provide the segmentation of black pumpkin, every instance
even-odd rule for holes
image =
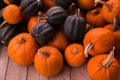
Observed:
[[[14,25],[11,25],[7,23],[3,25],[0,29],[0,43],[1,43],[7,46],[9,42],[14,36],[18,34],[18,27]]]
[[[31,34],[37,43],[42,44],[40,45],[44,45],[48,43],[48,41],[49,41],[53,38],[54,34],[54,29],[53,28],[49,23],[45,22],[40,22],[42,23],[37,23],[33,29],[32,30]]]
[[[86,26],[86,22],[84,18],[79,16],[79,10],[78,8],[76,15],[74,15],[68,16],[64,24],[64,32],[67,38],[72,41],[77,41],[83,39],[84,35],[86,31],[85,24]]]
[[[65,10],[68,10],[72,3],[72,1],[70,0],[55,0],[56,5],[59,6],[63,7]]]
[[[20,5],[21,1],[22,0],[10,0],[8,1],[12,4]]]
[[[38,15],[38,12],[43,10],[42,0],[22,0],[20,6],[21,4],[21,8],[23,12],[27,15],[32,16]]]
[[[46,13],[47,18],[46,19],[49,23],[55,25],[59,24],[63,24],[67,16],[67,12],[61,7],[59,6],[55,6],[53,7],[52,7],[49,9],[48,10]]]

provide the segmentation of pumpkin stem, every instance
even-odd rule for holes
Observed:
[[[79,7],[76,11],[76,14],[79,18],[80,14],[80,10]]]
[[[109,4],[104,1],[100,0],[95,0],[95,5],[93,6],[95,6],[99,3],[105,5],[106,5],[106,6],[109,10],[111,13],[112,7],[113,6]]]
[[[47,19],[47,16],[43,17],[45,16],[42,16],[42,12],[40,11],[38,12],[38,16],[37,20]]]
[[[3,25],[7,23],[7,21],[3,21],[0,25],[0,28],[4,26]]]
[[[38,52],[44,55],[46,56],[44,57],[49,57],[49,55],[47,51],[46,50],[42,50],[38,49]]]
[[[23,44],[25,43],[25,39],[22,37],[20,37],[20,43]]]
[[[110,53],[107,58],[107,59],[102,62],[102,66],[106,67],[107,68],[110,66],[112,58],[114,57],[114,53],[115,47],[113,47],[113,48],[110,52]]]
[[[84,51],[85,57],[88,57],[88,51],[93,48],[93,45],[90,41],[90,44],[89,42],[87,46],[86,46]]]
[[[73,51],[74,54],[77,54],[78,53],[78,49],[76,48],[74,48]]]
[[[95,9],[90,12],[95,13],[93,14],[97,15],[99,14],[99,10]]]
[[[118,22],[117,15],[115,15],[113,20],[113,24],[112,31],[115,31],[113,32],[117,31],[118,27]]]
[[[72,3],[69,8],[70,11],[74,5],[75,7],[75,3]]]

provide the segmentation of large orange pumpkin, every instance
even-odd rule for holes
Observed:
[[[57,48],[50,46],[44,46],[39,49],[38,50],[35,56],[34,61],[34,65],[36,69],[41,75],[45,76],[50,77],[54,76],[58,74],[62,71],[63,67],[63,57],[61,53]]]
[[[10,60],[11,59],[16,63],[20,65],[26,66],[32,64],[34,59],[35,54],[38,48],[38,46],[35,42],[31,35],[27,33],[23,33],[19,34],[12,39],[10,41],[8,45],[8,55],[10,56]]]
[[[93,79],[91,80],[120,80],[118,78],[120,70],[120,66],[117,60],[115,60],[117,59],[113,57],[114,55],[114,50],[112,50],[109,55],[107,54],[103,54],[92,57],[89,61],[87,67],[88,72],[89,76]]]
[[[64,52],[65,58],[66,60],[69,65],[73,67],[79,67],[80,66],[85,62],[86,58],[84,54],[84,49],[82,45],[77,43],[72,43],[74,44],[70,44],[65,50],[65,54]]]

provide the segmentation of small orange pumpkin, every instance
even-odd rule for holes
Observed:
[[[44,46],[39,49],[38,50],[35,56],[34,61],[34,65],[36,69],[41,75],[45,76],[50,77],[54,76],[58,74],[62,71],[63,67],[63,57],[61,53],[57,48],[50,46]]]
[[[62,30],[58,30],[60,31],[57,31],[52,40],[48,42],[48,45],[53,46],[57,48],[62,51],[64,51],[66,47],[67,47],[69,43],[68,44],[68,40]]]
[[[31,35],[27,33],[23,33],[19,34],[10,40],[10,41],[8,45],[8,55],[10,56],[10,60],[11,59],[15,62],[20,65],[26,66],[32,64],[34,59],[35,54],[38,48],[38,46],[35,42]]]
[[[3,0],[3,2],[7,4],[12,4],[8,1],[10,0]]]
[[[3,9],[2,15],[5,21],[9,23],[10,24],[17,24],[18,23],[22,20],[23,16],[22,12],[18,6],[13,4],[11,4],[7,6]]]
[[[64,52],[65,58],[66,60],[69,65],[73,67],[79,67],[80,66],[85,62],[86,58],[84,54],[84,49],[82,45],[77,43],[74,43],[70,44],[65,50],[65,54]]]
[[[89,61],[87,67],[88,72],[89,76],[93,79],[91,80],[120,80],[118,78],[119,76],[120,66],[117,60],[115,60],[117,59],[113,57],[114,55],[114,49],[112,50],[111,51],[109,55],[107,54],[102,54],[92,57]]]

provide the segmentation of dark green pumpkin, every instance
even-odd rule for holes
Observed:
[[[67,16],[67,12],[61,7],[59,6],[55,6],[53,7],[52,7],[49,9],[48,10],[46,13],[47,18],[46,19],[49,23],[55,25],[59,24],[63,24]]]
[[[41,23],[37,23],[33,29],[32,30],[31,35],[32,35],[36,42],[42,45],[44,45],[48,43],[48,41],[52,39],[54,35],[54,30],[52,26],[48,23],[47,22],[43,22]]]
[[[55,0],[56,5],[59,6],[63,7],[65,10],[68,10],[72,3],[72,1],[70,0]]]
[[[38,12],[43,10],[42,0],[22,0],[20,6],[21,4],[21,8],[23,12],[27,15],[33,16],[38,15]]]
[[[7,46],[9,42],[14,36],[18,34],[18,27],[14,25],[11,25],[7,23],[3,25],[0,29],[0,42],[5,45]]]
[[[21,1],[22,0],[10,0],[8,1],[12,4],[20,5]]]
[[[84,18],[79,16],[79,11],[78,12],[76,15],[72,15],[67,17],[67,18],[64,24],[64,32],[67,38],[72,41],[77,41],[83,39],[84,35],[86,31],[86,28],[85,28],[86,22]],[[78,9],[79,10],[79,9]]]

